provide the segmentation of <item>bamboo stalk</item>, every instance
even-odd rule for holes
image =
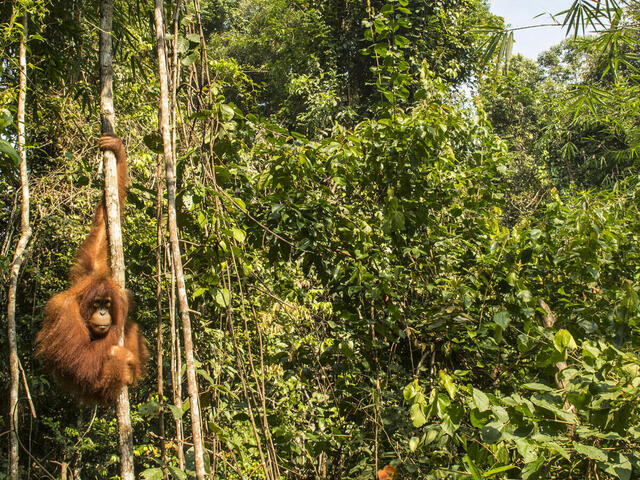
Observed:
[[[10,273],[10,284],[8,294],[7,319],[7,325],[9,349],[10,387],[9,415],[11,432],[9,436],[10,464],[10,480],[19,480],[19,439],[18,435],[19,421],[19,363],[16,330],[16,300],[18,279],[26,248],[32,235],[29,216],[29,191],[26,150],[25,145],[26,132],[25,117],[27,69],[26,54],[26,40],[28,33],[28,19],[25,15],[23,35],[20,42],[19,53],[19,86],[17,119],[18,127],[18,149],[20,157],[20,171],[22,200],[21,205],[21,235],[12,261]]]
[[[168,75],[165,51],[165,32],[163,14],[163,0],[156,0],[154,12],[156,32],[161,97],[160,106],[160,128],[163,140],[164,153],[166,166],[166,177],[168,204],[168,218],[171,248],[175,270],[178,293],[179,308],[181,316],[186,365],[187,384],[190,400],[190,410],[194,451],[196,476],[197,480],[203,480],[206,475],[204,463],[204,451],[200,416],[199,393],[195,369],[190,314],[180,252],[175,200],[176,190],[176,170],[175,159],[173,154],[169,121],[169,96]]]
[[[103,155],[105,184],[105,202],[110,252],[110,264],[112,277],[120,288],[125,289],[125,277],[123,248],[117,180],[117,171],[115,155],[110,151],[105,151]],[[112,79],[113,75],[111,48],[112,40],[113,0],[101,0],[100,58],[101,94],[101,109],[102,133],[114,133],[115,115],[113,101]],[[125,385],[119,394],[116,406],[116,412],[119,429],[119,441],[121,457],[121,480],[135,480],[133,456],[133,437],[130,414],[128,389]],[[120,340],[120,345],[124,345],[124,322]]]
[[[163,239],[162,216],[163,190],[163,165],[160,155],[158,155],[158,163],[156,179],[157,194],[156,199],[157,235],[156,258],[156,303],[157,325],[157,347],[156,351],[157,365],[157,382],[158,400],[160,405],[159,422],[161,461],[164,480],[168,480],[168,472],[166,462],[166,449],[165,434],[164,409],[163,357],[162,304],[162,296],[163,292],[162,285],[163,262],[162,259]]]
[[[173,392],[173,403],[181,412],[183,407],[182,396],[181,359],[181,352],[176,322],[176,304],[175,299],[176,295],[175,276],[175,271],[170,251],[168,254],[170,264],[171,280],[171,289],[169,295],[169,309],[171,336],[171,373]],[[180,470],[184,470],[184,441],[182,417],[175,418],[176,428],[176,436],[178,460],[178,465]]]

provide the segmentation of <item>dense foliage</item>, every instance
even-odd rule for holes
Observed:
[[[556,47],[535,61],[516,56],[499,76],[485,72],[479,46],[488,39],[482,24],[502,25],[480,0],[360,2],[213,1],[166,7],[172,49],[178,60],[175,106],[181,247],[194,326],[208,469],[214,479],[265,478],[266,464],[275,464],[281,478],[370,479],[386,464],[397,466],[399,478],[630,479],[640,475],[640,363],[638,337],[640,298],[640,186],[637,179],[638,99],[633,59],[638,49],[634,8],[618,10],[624,49],[600,48],[609,31]],[[43,0],[0,5],[0,135],[0,275],[5,281],[16,239],[19,182],[15,170],[16,53],[22,21],[14,8],[30,15],[30,68],[27,119],[34,233],[18,288],[18,349],[37,417],[31,419],[25,390],[20,391],[23,478],[44,478],[68,464],[76,478],[117,478],[117,427],[112,409],[83,406],[60,392],[31,354],[47,298],[63,289],[76,247],[86,235],[101,184],[95,138],[99,128],[96,55],[98,14],[96,3]],[[161,281],[167,458],[170,478],[187,478],[194,473],[188,423],[189,401],[181,387],[185,371],[176,364],[170,326],[175,302],[166,233],[158,246],[156,237],[157,135],[158,85],[150,6],[136,2],[116,2],[115,41],[117,131],[127,146],[132,164],[132,186],[123,227],[128,286],[138,299],[134,316],[156,349],[156,280]],[[157,373],[154,355],[146,377],[131,394],[137,472],[147,479],[161,478]],[[180,432],[184,432],[186,467],[180,470]],[[155,252],[161,252],[163,268],[157,272]]]

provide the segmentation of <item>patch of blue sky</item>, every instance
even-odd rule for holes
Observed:
[[[513,28],[519,28],[514,33],[514,41],[513,54],[518,53],[535,60],[539,54],[562,41],[566,36],[566,30],[559,26],[540,26],[536,28],[521,28],[537,25],[544,25],[556,23],[551,16],[569,8],[574,0],[490,0],[490,9],[492,13],[504,17],[505,24]],[[563,15],[556,20],[562,22]]]

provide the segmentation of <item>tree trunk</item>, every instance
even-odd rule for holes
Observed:
[[[117,171],[115,155],[110,151],[104,151],[105,196],[110,252],[110,266],[113,279],[123,290],[125,286],[125,277],[123,249],[117,179]],[[112,81],[113,72],[111,55],[113,7],[112,0],[101,0],[100,58],[101,88],[101,116],[103,133],[114,133],[115,116],[113,104]],[[121,480],[134,480],[133,443],[128,392],[128,388],[124,386],[119,395],[116,407],[116,412],[119,428],[119,440],[121,456]],[[124,325],[119,344],[124,345]]]
[[[155,0],[155,17],[161,98],[160,105],[160,129],[162,134],[166,168],[166,177],[168,201],[168,220],[171,246],[178,290],[179,308],[181,316],[186,364],[187,386],[190,398],[190,409],[195,462],[195,468],[197,480],[205,479],[204,452],[200,415],[199,396],[197,380],[195,372],[193,346],[189,309],[180,253],[175,202],[176,186],[176,176],[175,161],[172,149],[169,120],[169,95],[168,76],[165,53],[165,43],[164,24],[162,8],[163,4],[161,0]]]
[[[163,266],[162,255],[164,242],[163,241],[162,216],[163,190],[163,165],[158,155],[158,165],[156,178],[157,194],[156,200],[157,204],[157,237],[156,260],[157,287],[156,294],[157,326],[157,385],[158,397],[160,405],[159,420],[160,449],[161,453],[161,462],[164,480],[168,480],[168,473],[166,463],[165,429],[164,418],[164,396],[163,373],[163,342],[162,319],[162,294]]]
[[[32,234],[29,219],[29,190],[25,143],[25,123],[26,79],[27,66],[26,57],[26,45],[28,18],[24,16],[24,29],[19,49],[19,86],[17,119],[18,129],[18,149],[20,156],[20,170],[22,201],[21,206],[21,235],[11,265],[7,312],[7,324],[9,349],[10,389],[9,415],[10,423],[10,480],[19,480],[19,440],[18,436],[19,406],[18,400],[19,388],[19,363],[16,332],[16,305],[17,283],[25,251]]]
[[[173,392],[173,403],[181,412],[183,407],[182,397],[181,358],[181,351],[176,324],[176,303],[175,270],[170,249],[167,248],[170,265],[171,287],[169,295],[169,312],[171,335],[171,373]],[[182,417],[175,418],[176,428],[176,435],[178,463],[180,470],[184,470],[184,441]]]

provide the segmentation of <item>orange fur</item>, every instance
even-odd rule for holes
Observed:
[[[135,323],[128,320],[129,302],[127,292],[117,286],[111,277],[109,268],[106,223],[103,200],[98,205],[90,233],[80,247],[70,275],[72,284],[70,288],[52,297],[45,307],[45,315],[42,327],[36,338],[36,353],[54,377],[63,387],[82,400],[91,403],[111,404],[116,400],[122,385],[135,384],[143,373],[143,367],[148,357],[145,341]],[[113,325],[104,337],[93,339],[86,324],[92,312],[93,299],[106,296],[111,298],[110,312]],[[102,150],[113,150],[117,160],[120,209],[123,210],[128,179],[126,155],[120,139],[114,136],[104,135],[99,139]],[[123,324],[125,332],[125,347],[118,345]]]
[[[397,469],[391,465],[386,465],[383,469],[379,470],[378,470],[377,474],[378,480],[393,480],[396,478],[395,476]]]

